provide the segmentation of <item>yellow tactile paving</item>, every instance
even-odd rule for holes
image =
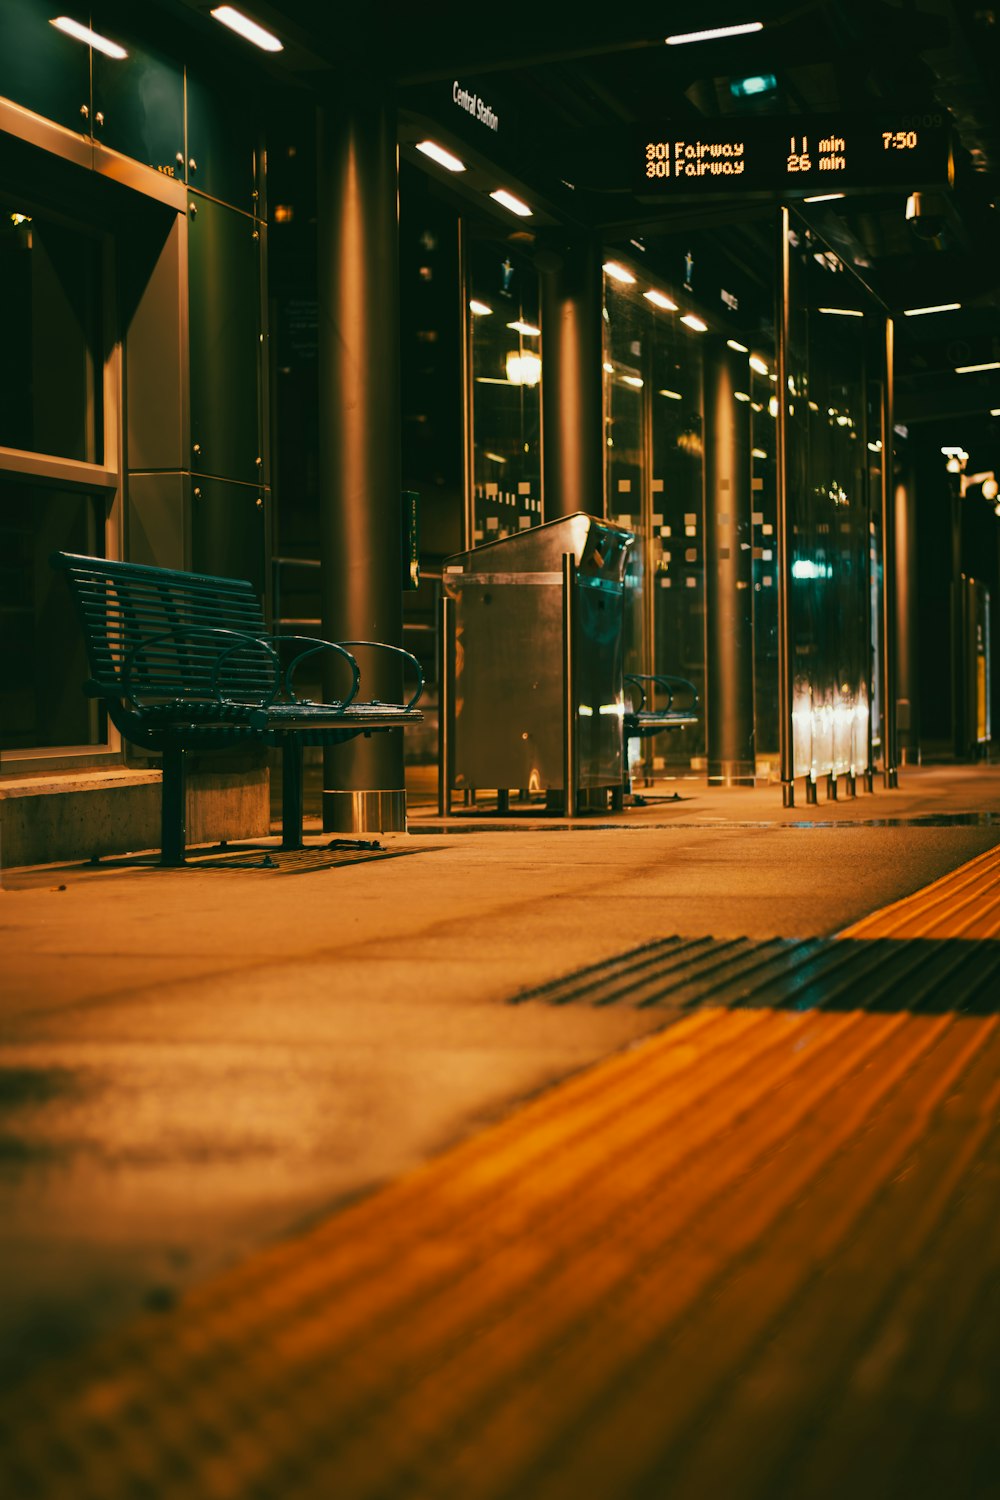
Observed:
[[[489,1130],[302,1235],[260,1253],[71,1363],[45,1372],[0,1406],[0,1492],[5,1500],[623,1500],[807,1500],[937,1496],[990,1500],[1000,1496],[1000,1458],[993,1404],[1000,1368],[996,1299],[1000,1020],[997,1016],[706,1008],[541,1096]],[[998,904],[996,851],[842,934],[841,938],[987,936],[974,924]]]
[[[838,934],[842,938],[873,938],[994,939],[1000,936],[1000,851],[999,847],[983,854],[914,894],[876,912]]]
[[[713,1010],[699,1014],[531,1104],[503,1123],[297,1240],[276,1247],[193,1293],[175,1313],[147,1319],[94,1355],[34,1383],[0,1413],[9,1494],[117,1500],[119,1496],[262,1497],[588,1497],[784,1494],[779,1478],[791,1455],[808,1470],[831,1397],[850,1408],[852,1374],[878,1346],[883,1305],[910,1298],[911,1320],[925,1317],[927,1295],[915,1277],[959,1202],[981,1259],[997,1260],[991,1201],[982,1195],[1000,1052],[996,1019]]]

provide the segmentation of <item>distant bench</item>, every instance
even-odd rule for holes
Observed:
[[[282,751],[282,848],[300,848],[302,843],[304,747],[343,743],[357,736],[403,728],[424,718],[415,707],[424,686],[418,660],[400,647],[378,642],[330,642],[310,637],[271,636],[250,582],[59,552],[52,555],[52,566],[66,574],[83,626],[91,678],[83,685],[86,695],[103,700],[112,721],[126,740],[162,754],[161,863],[183,865],[185,854],[185,751],[257,743]],[[361,697],[361,670],[353,651],[363,649],[392,654],[413,665],[418,687],[406,703],[387,703]],[[329,652],[343,665],[344,696],[327,704],[298,698],[293,678],[302,661]]]
[[[626,701],[623,722],[623,735],[625,742],[624,790],[628,792],[630,788],[628,741],[635,738],[645,739],[665,731],[694,727],[699,723],[697,690],[691,682],[678,676],[662,674],[627,674],[624,679]],[[665,701],[655,708],[648,707],[649,687],[665,697]]]

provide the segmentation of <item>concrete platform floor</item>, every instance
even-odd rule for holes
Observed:
[[[667,936],[829,938],[1000,845],[1000,769],[985,766],[906,768],[899,789],[783,811],[776,788],[722,789],[681,782],[681,799],[580,821],[414,810],[410,833],[382,840],[391,859],[169,870],[125,864],[4,871],[0,896],[0,1371],[8,1443],[0,1443],[0,1493],[6,1496],[455,1496],[811,1496],[830,1493],[1000,1495],[993,1413],[983,1405],[982,1374],[997,1355],[995,1193],[996,1021],[884,1017],[871,1026],[843,1014],[705,1010],[684,1016],[653,1007],[508,1003],[524,991]],[[907,1454],[945,1375],[957,1381],[956,1411],[935,1454],[964,1450],[967,1463],[874,1463],[881,1423]],[[925,1322],[941,1366],[915,1396],[906,1369]],[[872,1335],[870,1299],[890,1299],[896,1275],[913,1305]],[[972,1100],[932,1131],[965,1066],[973,1070]],[[957,1164],[974,1171],[937,1257]],[[763,1357],[777,1288],[784,1320],[770,1365]],[[981,867],[975,903],[996,900],[995,865]],[[584,1385],[566,1406],[551,1398],[586,1370]],[[796,1298],[826,1281],[799,1324]],[[494,1372],[470,1400],[476,1369]],[[563,1286],[550,1270],[580,1266]],[[909,1269],[927,1270],[920,1297]]]

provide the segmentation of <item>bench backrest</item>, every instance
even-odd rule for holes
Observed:
[[[83,626],[94,689],[142,701],[214,698],[220,690],[229,698],[255,703],[273,696],[276,664],[271,650],[240,639],[243,635],[266,641],[269,636],[258,599],[250,582],[57,552],[51,559],[52,566],[66,574]],[[232,632],[232,652],[223,632]]]

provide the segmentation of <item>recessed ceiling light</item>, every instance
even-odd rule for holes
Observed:
[[[932,314],[958,310],[961,308],[961,304],[957,302],[953,303],[914,308],[904,310],[904,316],[908,317]]]
[[[748,362],[751,368],[762,375],[769,375],[769,368],[765,361],[760,357],[756,355],[751,355]]]
[[[701,41],[729,37],[757,32],[763,30],[763,24],[760,20],[746,23],[688,33],[671,35],[665,38],[666,45],[679,45]]]
[[[803,203],[815,203],[838,200],[844,198],[845,194],[840,192],[810,196],[803,199]]]
[[[692,329],[699,332],[707,331],[708,326],[704,320],[693,314],[686,314],[682,316],[680,321]]]
[[[635,276],[624,267],[615,262],[606,262],[603,266],[603,271],[614,280],[624,284],[634,284],[636,280]]]
[[[54,27],[77,40],[87,44],[103,54],[116,60],[122,60],[128,58],[128,53],[123,47],[71,18],[64,16],[60,16],[49,21]]]
[[[774,74],[760,74],[738,79],[730,80],[730,92],[734,97],[739,98],[751,97],[774,91],[777,87],[777,81]]]
[[[482,316],[491,315],[493,310],[489,305],[476,299],[470,299],[469,304],[469,308],[475,315]]]
[[[504,189],[497,189],[488,194],[492,199],[519,217],[532,217],[533,211],[528,205],[511,193]]]
[[[520,320],[515,320],[506,324],[507,328],[517,331],[523,335],[534,336],[539,336],[541,331],[540,328],[524,321]]]
[[[683,394],[670,389],[661,389],[658,393],[665,398],[676,400],[683,400]]]
[[[252,20],[234,7],[229,5],[224,5],[212,9],[211,16],[257,47],[268,52],[277,52],[283,50],[283,44],[276,36]]]
[[[727,339],[727,347],[737,352],[745,354],[749,353],[747,346],[746,346],[734,339]]]
[[[464,162],[452,153],[432,140],[426,140],[416,143],[416,149],[450,172],[462,172],[466,170],[466,166]]]
[[[664,310],[677,310],[677,304],[664,294],[654,289],[647,291],[642,295],[654,305]]]

